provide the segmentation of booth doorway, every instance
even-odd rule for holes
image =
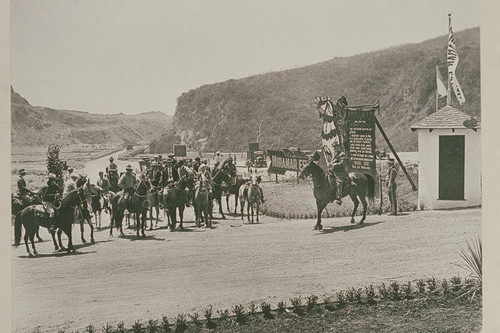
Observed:
[[[465,136],[461,135],[454,136],[439,136],[439,200],[464,200],[464,196],[465,146]]]

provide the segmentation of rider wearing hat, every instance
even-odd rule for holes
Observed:
[[[139,180],[142,177],[147,175],[148,171],[148,169],[146,165],[146,161],[143,159],[139,159],[138,164],[139,162],[139,166],[135,169],[136,178]]]
[[[347,157],[344,152],[340,144],[334,144],[335,154],[329,166],[329,172],[330,176],[328,177],[330,184],[331,188],[336,188],[336,193],[337,197],[336,202],[339,205],[343,204],[341,199],[343,196],[342,190],[344,180],[347,174]]]
[[[151,165],[151,169],[148,172],[148,177],[150,180],[152,185],[156,188],[160,185],[162,177],[162,172],[160,168],[160,164],[156,161],[153,161]]]
[[[222,156],[220,151],[218,151],[217,150],[216,155],[214,158],[214,169],[218,167],[223,161],[224,160]]]
[[[237,169],[235,165],[233,163],[233,159],[234,158],[230,157],[224,162],[225,167],[228,172],[230,176],[231,174],[231,183],[234,184],[236,183],[237,177]],[[227,184],[230,185],[232,184]]]
[[[132,168],[130,164],[126,166],[126,173],[123,174],[120,178],[118,184],[119,187],[122,188],[124,193],[125,193],[124,198],[127,203],[127,207],[130,199],[134,192],[136,183],[136,178],[132,172]]]
[[[50,226],[49,230],[54,230],[54,219],[55,212],[54,208],[58,206],[60,201],[60,196],[61,196],[59,187],[57,184],[57,176],[53,173],[49,173],[48,177],[47,186],[42,188],[40,191],[41,200],[45,210],[49,215],[50,222],[51,226]]]
[[[200,157],[196,157],[194,162],[192,166],[194,172],[198,172],[200,165],[201,164]]]
[[[71,192],[75,190],[77,190],[77,186],[76,182],[78,178],[79,178],[77,173],[73,172],[70,176],[70,178],[64,183],[64,187],[63,196],[64,196]]]
[[[24,177],[26,173],[25,169],[20,169],[19,172],[19,178],[17,182],[18,192],[18,196],[26,203],[30,203],[32,200],[32,196],[36,195],[35,194],[35,193],[28,189],[26,185],[26,181],[25,181]]]
[[[109,165],[106,169],[108,176],[108,178],[111,184],[116,184],[116,181],[117,183],[119,177],[118,168],[116,164],[114,162],[114,158],[110,156],[109,161],[110,161]]]

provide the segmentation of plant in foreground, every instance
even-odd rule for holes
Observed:
[[[152,319],[148,321],[147,332],[150,333],[157,333],[159,331],[158,320],[152,320]]]
[[[470,285],[467,291],[465,291],[459,296],[462,297],[471,294],[471,301],[475,295],[481,296],[482,294],[482,242],[480,238],[475,239],[477,240],[470,241],[472,242],[467,241],[467,249],[461,249],[461,257],[463,261],[462,267],[468,270],[476,281],[476,283]]]
[[[215,327],[215,323],[212,320],[213,310],[211,304],[210,306],[204,309],[204,314],[206,321],[207,319],[206,327],[209,328],[213,328]]]
[[[374,304],[375,302],[375,292],[373,284],[369,286],[366,286],[365,289],[365,293],[368,304]]]
[[[280,301],[277,305],[277,309],[280,314],[285,312],[286,311],[287,305],[285,301]]]
[[[175,331],[177,333],[184,332],[187,328],[186,315],[184,314],[178,314],[177,318],[176,316]]]
[[[229,315],[229,310],[227,309],[223,310],[217,310],[218,315],[220,320],[224,320],[228,319],[230,314]]]
[[[195,312],[191,315],[189,315],[191,322],[196,326],[200,326],[201,323],[199,319],[199,316],[198,312]]]
[[[170,333],[171,331],[170,324],[167,317],[163,315],[160,327],[164,333]]]
[[[443,279],[441,286],[442,287],[443,295],[449,295],[450,293],[449,285],[447,280],[445,279]]]
[[[399,284],[396,281],[392,283],[391,282],[389,291],[390,297],[392,300],[396,300],[396,301],[401,299],[401,293]]]
[[[407,299],[408,300],[413,298],[413,292],[412,288],[411,283],[409,280],[408,283],[403,285],[402,287],[402,291],[404,295],[405,299]]]
[[[143,325],[140,320],[138,320],[133,324],[132,328],[134,333],[142,333],[143,331]]]
[[[95,333],[96,331],[95,327],[91,324],[90,323],[87,327],[86,325],[85,332],[90,333]]]
[[[102,331],[105,333],[113,333],[113,325],[112,327],[109,323],[105,323],[107,324],[102,327]]]
[[[242,324],[244,324],[246,320],[246,316],[243,305],[239,304],[240,305],[234,305],[232,309],[236,317],[236,322],[241,325]]]
[[[452,287],[452,291],[456,293],[460,291],[462,287],[462,283],[461,278],[460,276],[455,276],[450,279],[450,280]]]
[[[338,291],[336,295],[338,303],[338,305],[340,308],[345,306],[347,304],[347,300],[344,291]]]
[[[126,332],[125,325],[123,321],[122,321],[117,324],[117,328],[116,332],[120,333],[124,333]]]
[[[418,292],[421,294],[425,293],[425,281],[423,279],[419,279],[416,284],[418,289]]]
[[[291,298],[290,299],[291,304],[293,308],[293,312],[299,315],[302,314],[303,314],[302,304],[302,300],[300,294],[299,297]]]
[[[332,297],[330,296],[326,296],[323,298],[323,302],[326,310],[331,311],[335,310],[335,306],[332,300]]]
[[[271,304],[264,301],[261,303],[261,307],[263,315],[265,319],[270,319],[274,318],[271,311]]]
[[[306,306],[308,311],[312,310],[317,304],[318,298],[316,295],[310,295],[312,296],[308,296],[306,302]]]
[[[253,302],[251,302],[249,306],[249,314],[251,315],[255,315],[257,310],[257,307],[255,303]]]
[[[435,278],[433,277],[426,280],[427,284],[427,285],[430,292],[434,292],[435,291],[437,287],[437,283]]]
[[[380,295],[382,299],[388,299],[389,297],[389,292],[386,287],[385,283],[382,283],[380,287],[378,289]]]

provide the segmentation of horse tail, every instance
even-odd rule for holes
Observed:
[[[16,247],[19,246],[21,238],[22,231],[22,227],[21,214],[22,210],[16,214],[15,219],[15,244],[14,244]]]
[[[366,195],[369,201],[370,206],[373,206],[374,204],[375,190],[375,181],[372,177],[368,176],[367,175],[367,180]]]

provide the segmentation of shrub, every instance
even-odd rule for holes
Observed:
[[[430,292],[434,292],[436,290],[437,286],[436,280],[433,276],[432,278],[427,279],[427,285]]]
[[[256,313],[257,308],[254,302],[251,302],[249,306],[249,314],[251,315],[255,315]]]
[[[177,318],[176,316],[175,331],[177,333],[184,332],[187,328],[186,315],[184,314],[178,314]]]
[[[244,324],[246,320],[246,316],[243,305],[239,304],[241,305],[236,305],[232,307],[234,315],[235,313],[236,318],[236,322],[241,325],[242,324]]]
[[[396,301],[401,299],[401,293],[399,284],[396,281],[390,284],[389,292],[391,300],[396,300]]]
[[[450,279],[450,280],[452,287],[452,291],[456,293],[460,291],[461,290],[461,286],[462,282],[460,276],[455,276]]]
[[[109,323],[105,323],[107,324],[103,326],[103,332],[106,333],[113,333],[113,328]]]
[[[200,326],[201,324],[200,319],[199,321],[199,316],[198,312],[195,312],[191,315],[189,315],[190,319],[195,326]]]
[[[381,283],[383,284],[378,288],[379,292],[380,295],[382,299],[388,299],[389,297],[389,292],[386,287],[385,283]]]
[[[404,285],[403,284],[402,291],[404,293],[404,297],[408,300],[413,298],[413,293],[410,280],[408,283]]]
[[[287,307],[287,305],[286,301],[280,301],[277,305],[277,309],[280,314],[285,312]]]
[[[353,288],[351,288],[346,291],[346,297],[347,301],[351,303],[355,301],[355,296],[356,290]]]
[[[445,279],[443,279],[441,286],[443,291],[443,295],[449,295],[450,291],[448,281]]]
[[[167,317],[163,315],[160,327],[164,333],[170,333],[171,331],[170,324]]]
[[[365,289],[365,293],[368,305],[369,304],[374,304],[375,302],[375,291],[373,285],[373,284],[369,286],[366,286]]]
[[[270,319],[274,318],[271,311],[271,304],[264,301],[264,302],[261,303],[261,307],[263,314],[264,318],[266,319]]]
[[[425,281],[423,279],[419,279],[416,284],[418,289],[418,292],[421,294],[425,293]]]
[[[204,309],[204,315],[208,323],[209,322],[210,322],[212,318],[213,312],[212,306],[210,304],[210,306]]]
[[[480,238],[475,239],[477,240],[471,242],[467,241],[467,249],[461,249],[461,257],[463,261],[462,267],[469,271],[476,281],[476,283],[465,283],[469,286],[468,290],[463,292],[460,296],[461,297],[465,296],[470,294],[472,300],[477,293],[481,298],[482,292],[482,242]]]
[[[360,288],[356,290],[354,290],[354,297],[355,301],[359,304],[362,304],[363,303],[362,300],[362,289]]]
[[[119,333],[124,333],[126,332],[125,325],[123,321],[122,321],[117,324],[117,330],[115,330]]]
[[[225,320],[229,318],[229,310],[227,309],[223,310],[217,310],[218,316],[219,314],[219,319],[221,320]]]
[[[338,291],[336,295],[338,301],[338,305],[339,307],[343,307],[347,304],[347,300],[344,291]]]
[[[302,304],[302,300],[300,295],[299,297],[291,298],[290,299],[291,304],[293,308],[293,312],[299,315],[303,314]]]
[[[159,331],[158,320],[152,320],[152,319],[148,321],[147,332],[150,333],[157,333]]]
[[[331,311],[335,310],[335,307],[333,302],[332,301],[332,297],[330,296],[326,296],[323,298],[323,302],[325,306],[325,309],[329,310],[327,311]]]
[[[311,311],[317,304],[318,297],[316,295],[312,295],[308,297],[307,298],[306,302],[307,310]]]
[[[138,320],[133,324],[132,329],[134,333],[142,333],[143,331],[143,325],[140,320]]]
[[[87,327],[86,325],[85,332],[90,333],[95,333],[96,331],[95,327],[91,324],[90,323]]]

